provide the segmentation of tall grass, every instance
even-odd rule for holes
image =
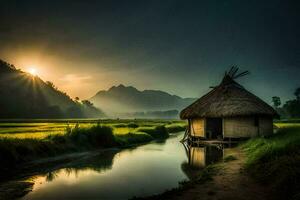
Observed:
[[[105,147],[110,147],[119,145],[116,140],[110,127],[97,125],[89,128],[79,128],[79,126],[72,128],[67,128],[65,135],[50,135],[43,139],[29,139],[7,138],[0,138],[0,159],[1,163],[0,168],[3,169],[17,166],[17,164],[27,161],[30,161],[39,158],[53,156],[64,153],[73,152],[98,148]]]
[[[79,128],[79,126],[77,125],[73,128],[67,127],[66,132],[64,135],[51,135],[46,138],[47,139],[52,141],[56,143],[62,144],[71,143],[79,147],[109,147],[116,146],[117,144],[111,127],[105,126],[97,125],[87,128],[88,127],[83,128]]]
[[[154,139],[153,137],[146,133],[142,132],[132,132],[134,133],[129,132],[131,133],[121,135],[117,135],[116,138],[117,142],[122,146],[126,146],[134,144],[143,143],[149,142],[150,141]]]
[[[138,128],[140,126],[136,123],[131,122],[131,124],[130,122],[127,126],[130,128]]]
[[[241,146],[245,151],[247,156],[246,169],[249,173],[259,181],[270,186],[272,190],[276,193],[279,199],[287,199],[299,197],[300,193],[300,126],[291,127],[291,126],[287,128],[282,128],[274,135],[268,138],[258,138],[252,139]]]
[[[174,133],[178,132],[185,131],[186,127],[186,125],[178,124],[170,124],[172,125],[167,125],[165,126],[166,128],[169,133]]]
[[[9,170],[14,167],[15,167],[20,163],[38,158],[49,156],[53,156],[59,153],[69,152],[65,150],[76,150],[69,146],[62,146],[56,145],[51,141],[35,139],[26,139],[6,138],[2,138],[0,141],[0,159],[1,163],[0,168],[5,170]],[[0,176],[5,174],[6,173],[1,173]]]
[[[154,138],[161,139],[170,137],[169,136],[169,134],[166,128],[164,127],[166,126],[157,126],[155,127],[146,127],[138,128],[137,131],[139,132],[143,132],[148,134]]]

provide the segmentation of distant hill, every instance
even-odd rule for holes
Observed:
[[[150,90],[138,91],[135,87],[129,86],[125,86],[121,84],[118,86],[112,86],[109,90],[105,91],[105,90],[100,91],[94,96],[90,100],[95,106],[100,108],[109,115],[114,116],[124,116],[128,113],[128,116],[134,116],[135,113],[137,116],[141,116],[141,114],[147,117],[147,113],[153,116],[162,116],[164,112],[169,115],[172,113],[179,113],[173,110],[180,110],[195,101],[197,99],[191,98],[182,98],[178,96],[169,94],[169,93],[158,90]]]
[[[45,82],[37,76],[34,76],[17,69],[12,65],[4,61],[0,60],[0,118],[70,118],[103,117],[104,113],[95,107],[87,101],[83,101],[82,103],[72,100],[66,93],[60,91],[50,82]]]

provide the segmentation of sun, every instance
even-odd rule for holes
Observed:
[[[31,75],[36,76],[37,75],[37,71],[36,68],[30,68],[28,71]]]

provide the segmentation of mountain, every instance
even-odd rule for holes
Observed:
[[[37,76],[32,75],[17,69],[12,65],[4,61],[0,60],[0,118],[75,118],[98,117],[103,117],[104,113],[95,107],[88,101],[83,101],[82,103],[73,100],[65,93],[58,90],[51,81],[45,82]]]
[[[101,108],[107,114],[111,116],[124,116],[124,114],[141,113],[152,113],[155,111],[161,112],[166,111],[176,110],[180,110],[195,101],[197,99],[191,98],[182,98],[178,96],[170,94],[166,92],[158,90],[150,90],[138,91],[135,87],[129,86],[125,86],[121,84],[118,86],[112,86],[109,90],[105,91],[105,90],[100,91],[94,96],[89,100],[94,103],[95,106]]]

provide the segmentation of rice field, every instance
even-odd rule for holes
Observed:
[[[17,138],[21,139],[30,138],[41,139],[45,138],[50,135],[54,135],[65,134],[67,127],[74,128],[78,124],[82,128],[87,128],[100,123],[100,124],[112,127],[115,135],[126,135],[124,134],[139,132],[139,130],[146,128],[152,128],[156,126],[163,125],[171,130],[173,128],[186,126],[186,121],[176,120],[124,120],[110,119],[104,120],[85,120],[68,119],[64,120],[35,120],[19,121],[15,120],[11,122],[7,121],[0,121],[0,138]],[[279,128],[292,127],[300,127],[300,123],[275,122],[274,125]]]
[[[4,122],[0,122],[0,138],[13,138],[24,139],[28,138],[41,139],[45,138],[51,135],[58,135],[65,134],[67,128],[73,128],[77,125],[82,128],[86,128],[91,127],[98,124],[109,126],[114,129],[113,130],[114,135],[125,135],[131,133],[139,132],[138,129],[145,128],[152,128],[157,126],[164,125],[167,129],[170,128],[171,129],[175,127],[186,127],[186,121],[174,120],[37,120],[35,121],[24,121]]]
[[[279,128],[283,128],[294,127],[300,127],[300,123],[287,123],[277,122],[273,124]]]
[[[42,139],[50,135],[54,135],[65,134],[67,127],[74,128],[78,124],[82,128],[87,128],[100,123],[100,124],[112,127],[115,135],[122,135],[135,132],[139,132],[138,130],[145,128],[150,128],[161,125],[165,125],[167,129],[170,128],[179,126],[180,127],[186,126],[186,122],[179,120],[119,120],[114,120],[52,120],[43,120],[11,122],[0,122],[0,138],[17,138],[22,139],[29,138]],[[275,122],[274,125],[279,128],[290,127],[300,127],[300,123],[289,123]]]

